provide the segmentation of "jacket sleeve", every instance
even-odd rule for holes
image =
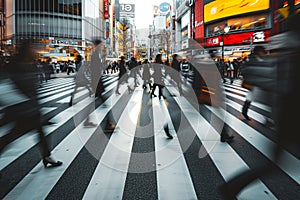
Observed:
[[[275,60],[270,58],[269,58],[262,61],[250,61],[246,63],[243,64],[241,68],[241,73],[243,77],[244,81],[245,84],[249,84],[250,85],[259,87],[265,90],[272,91],[276,90],[276,72],[277,64]]]

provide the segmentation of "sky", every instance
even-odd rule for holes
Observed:
[[[120,0],[120,3],[126,3],[135,4],[135,21],[136,29],[147,29],[149,28],[149,24],[152,24],[153,14],[153,6],[155,5],[159,5],[164,2],[167,2],[171,4],[172,6],[172,0]]]

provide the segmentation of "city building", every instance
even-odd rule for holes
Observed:
[[[37,0],[3,0],[5,24],[3,35],[3,43],[6,47],[6,48],[11,50],[23,40],[25,39],[29,39],[34,42],[41,57],[54,57],[61,60],[72,59],[73,55],[79,53],[83,55],[87,58],[89,57],[91,44],[94,38],[105,39],[105,18],[108,18],[107,13],[104,13],[105,6],[108,6],[108,0]]]

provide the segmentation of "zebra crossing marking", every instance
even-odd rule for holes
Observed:
[[[158,199],[197,199],[193,183],[179,142],[170,116],[168,110],[164,101],[161,101],[156,98],[153,98],[152,102],[155,137],[155,148],[156,166],[158,197]],[[165,123],[168,123],[170,134],[174,136],[172,140],[167,140],[164,132],[163,127]]]
[[[77,155],[94,132],[96,127],[92,128],[88,128],[84,127],[82,122],[63,140],[52,150],[52,155],[63,160],[63,165],[57,168],[49,170],[44,168],[42,162],[39,162],[12,190],[6,195],[4,199],[45,199],[51,190],[58,181],[63,174],[68,168]],[[102,121],[107,114],[111,109],[111,107],[122,97],[112,95],[107,101],[96,109],[92,114],[96,115],[99,122]],[[66,111],[62,117],[62,121],[68,115]],[[124,88],[120,87],[120,91],[126,90],[125,86]],[[82,110],[82,106],[78,106],[78,110]],[[45,179],[47,180],[46,185],[43,184]],[[73,108],[71,107],[69,110]],[[59,126],[63,124],[57,125]]]
[[[38,92],[38,96],[39,94],[40,96],[43,95],[43,94],[48,92],[60,90],[66,87],[70,87],[70,86],[74,85],[74,81],[70,81],[66,82],[54,82],[52,86],[50,87],[42,86],[42,88],[39,88]]]
[[[98,165],[82,199],[122,199],[123,189],[124,191],[125,184],[131,153],[138,117],[138,113],[140,110],[142,103],[142,95],[143,91],[140,89],[136,89],[133,93],[131,98],[120,118],[114,131],[102,155]]]
[[[251,109],[249,109],[248,112],[249,117],[262,124],[264,124],[268,121],[266,120],[271,121],[271,119],[259,113],[254,111]],[[226,105],[227,105],[231,107],[236,110],[236,111],[241,112],[243,106],[229,99],[226,99]]]
[[[23,154],[29,149],[38,143],[37,138],[36,138],[38,134],[36,130],[33,130],[23,135],[6,146],[7,150],[2,153],[1,155],[0,170],[7,166]],[[49,120],[49,122],[56,123],[50,126],[44,126],[43,128],[45,135],[46,136],[53,132],[73,117],[83,109],[90,103],[92,102],[92,99],[86,99],[86,100],[79,103],[74,106],[67,109],[57,115]]]
[[[275,149],[276,145],[276,144],[254,129],[233,116],[233,115],[226,111],[224,112],[228,113],[226,115],[225,121],[229,126],[246,140],[254,147],[272,161],[275,162],[274,157],[271,149]],[[300,164],[300,160],[288,152],[284,150],[283,149],[282,158],[279,163],[275,163],[286,173],[294,180],[299,184],[300,182],[300,173],[299,168]],[[215,110],[217,109],[207,106],[206,107],[219,117],[220,117],[220,113]]]
[[[225,180],[226,181],[230,179],[236,173],[243,170],[250,169],[247,165],[233,149],[226,143],[220,143],[220,136],[211,124],[204,119],[193,107],[184,97],[173,97],[181,109],[197,135],[201,141],[208,154],[214,162],[215,165]],[[248,186],[238,195],[238,199],[247,199],[251,200],[262,199],[277,199],[268,188],[259,180],[254,183]],[[216,110],[221,118],[220,111]],[[168,88],[168,90],[172,90],[172,88]],[[206,132],[202,130],[209,130]],[[227,114],[225,118],[226,120]]]
[[[253,101],[255,102],[250,103],[253,105],[256,107],[257,107],[268,112],[271,112],[271,108],[269,106]],[[226,92],[226,95],[229,96],[233,97],[234,98],[240,100],[244,102],[246,99],[247,98],[238,95]]]

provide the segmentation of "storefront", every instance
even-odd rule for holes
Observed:
[[[270,0],[244,1],[221,1],[217,0],[213,1],[208,0],[204,0],[204,10],[205,40],[204,44],[206,48],[215,59],[223,58],[226,60],[240,59],[246,56],[250,53],[253,46],[258,44],[263,45],[270,40],[272,23],[270,11]]]
[[[224,58],[229,60],[242,58],[246,56],[250,53],[253,46],[258,45],[264,45],[269,41],[270,37],[270,29],[266,29],[268,30],[253,31],[241,33],[227,34],[223,35],[225,36],[220,35],[212,37],[206,38],[206,42],[205,44],[206,48],[211,54],[214,58],[221,58],[222,56],[222,49],[221,44],[223,41],[224,49]]]

